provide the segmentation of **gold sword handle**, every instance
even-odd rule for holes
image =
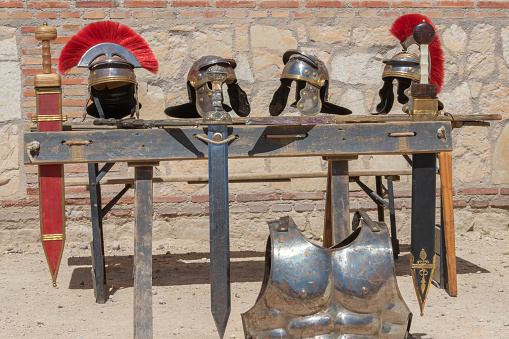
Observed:
[[[43,26],[40,26],[35,29],[35,37],[38,41],[42,41],[42,62],[43,74],[36,74],[34,80],[34,84],[35,88],[40,90],[44,88],[51,87],[60,87],[61,83],[60,74],[51,73],[51,54],[50,41],[57,39],[57,28],[50,26],[46,23],[44,23]]]
[[[429,84],[429,74],[430,66],[429,45],[434,41],[435,37],[435,31],[432,25],[424,21],[414,27],[413,34],[414,40],[419,44],[420,48],[420,84]]]
[[[38,41],[42,41],[42,65],[44,74],[51,74],[51,56],[50,41],[57,39],[57,31],[55,27],[49,26],[46,22],[41,26],[37,27],[35,31],[35,37]]]
[[[423,21],[423,22],[415,26],[413,33],[414,40],[419,44],[420,50],[420,79],[419,83],[413,83],[411,87],[411,99],[405,108],[408,107],[412,107],[410,109],[413,121],[422,121],[435,120],[438,110],[437,86],[433,84],[430,84],[430,62],[429,45],[435,40],[435,31],[432,25]]]

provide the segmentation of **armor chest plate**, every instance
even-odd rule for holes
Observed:
[[[380,224],[380,232],[373,232],[366,226],[361,226],[344,241],[330,249],[320,247],[310,242],[303,236],[290,218],[286,217],[277,221],[269,223],[270,237],[267,248],[266,269],[261,291],[255,306],[242,315],[246,338],[405,338],[411,315],[398,290],[388,229],[384,224]]]

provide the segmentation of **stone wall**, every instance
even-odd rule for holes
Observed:
[[[457,229],[462,232],[470,228],[496,231],[509,228],[509,41],[509,1],[326,1],[312,0],[290,1],[211,1],[13,1],[0,1],[0,134],[0,247],[38,241],[37,167],[23,165],[22,133],[29,128],[36,104],[32,76],[41,72],[40,44],[34,39],[34,28],[45,22],[57,28],[59,37],[52,45],[54,66],[63,45],[81,28],[92,21],[108,19],[118,21],[133,28],[147,40],[159,60],[160,70],[156,76],[144,70],[137,71],[144,119],[162,119],[164,107],[187,102],[185,75],[192,62],[203,55],[214,54],[237,59],[239,82],[249,96],[254,116],[268,116],[268,102],[279,84],[278,78],[282,67],[281,55],[288,49],[297,48],[318,56],[327,64],[331,78],[329,101],[353,109],[355,115],[372,112],[378,101],[378,90],[381,86],[382,59],[394,55],[401,47],[388,31],[393,21],[404,13],[421,13],[431,18],[437,27],[445,50],[446,62],[445,84],[440,95],[447,111],[453,114],[501,113],[505,120],[491,123],[490,127],[466,127],[454,130],[454,179]],[[287,214],[291,215],[308,236],[318,239],[322,232],[325,180],[317,178],[277,182],[231,184],[231,205],[232,241],[259,241],[267,236],[265,221]],[[201,184],[167,183],[155,185],[155,237],[159,239],[183,237],[203,241],[208,240],[207,201],[208,186]],[[319,158],[230,160],[230,173],[242,173],[325,171],[326,163]],[[86,241],[91,235],[86,187],[67,187],[68,241]],[[86,98],[87,72],[74,68],[69,74],[63,76],[63,109],[70,123],[80,122]],[[110,239],[129,239],[132,233],[132,192],[114,208],[105,222],[106,236]],[[404,236],[409,233],[410,186],[407,176],[396,182],[398,227]],[[396,169],[409,168],[402,156],[363,156],[350,164],[351,169]],[[187,161],[176,163],[162,162],[154,174],[161,176],[207,173],[205,161]],[[373,211],[375,207],[355,184],[351,184],[352,207]],[[65,165],[66,177],[86,177],[86,165]],[[110,176],[132,176],[132,171],[124,164],[117,164]],[[104,197],[111,197],[123,187],[119,186],[103,186]],[[371,186],[374,178],[361,178]],[[296,114],[287,108],[284,114]]]

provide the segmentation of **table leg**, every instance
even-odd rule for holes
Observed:
[[[328,165],[327,179],[326,188],[326,199],[325,206],[324,225],[322,245],[326,248],[330,248],[332,245],[332,221],[331,186],[331,180],[332,182],[331,173],[331,169],[332,167],[329,160]]]
[[[450,296],[457,296],[457,287],[455,243],[454,218],[452,184],[452,156],[450,152],[441,152],[439,156],[440,174],[441,184],[442,204],[444,228],[444,233],[446,252],[447,273],[448,283],[446,287]]]
[[[377,176],[375,177],[376,183],[376,192],[379,196],[383,198],[382,185],[382,178],[381,176]],[[383,204],[377,204],[378,220],[383,222],[384,220],[384,208]]]
[[[393,255],[394,259],[398,259],[400,251],[399,242],[397,238],[397,234],[395,214],[395,204],[394,200],[393,181],[393,177],[388,175],[387,179],[389,206],[390,219],[391,235],[391,240],[393,251]]]
[[[89,180],[90,202],[91,209],[92,237],[91,247],[92,259],[93,285],[96,302],[102,304],[106,302],[106,277],[105,266],[102,217],[101,188],[99,182],[97,181],[98,169],[98,164],[90,163],[88,164]]]
[[[153,189],[152,183],[153,175],[153,166],[141,166],[135,168],[135,179],[134,183],[135,191],[134,249],[134,338],[138,339],[153,338],[152,299],[152,211]]]
[[[327,159],[329,168],[328,169],[326,200],[325,222],[324,227],[324,246],[328,247],[336,245],[347,237],[350,233],[351,228],[349,214],[349,185],[348,160]]]

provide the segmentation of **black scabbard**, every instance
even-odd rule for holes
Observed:
[[[435,265],[435,225],[436,191],[436,154],[432,153],[414,154],[413,158],[412,179],[412,201],[411,224],[411,268],[412,276],[422,316],[424,306],[432,278]]]

